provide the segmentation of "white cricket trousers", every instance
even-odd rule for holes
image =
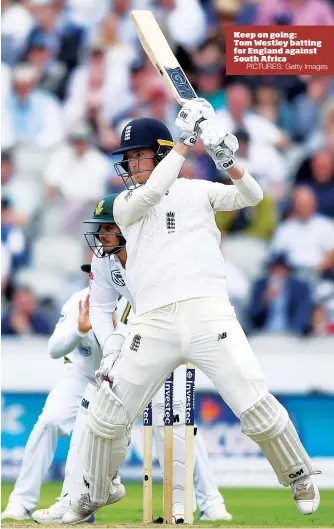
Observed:
[[[35,508],[39,502],[41,486],[54,458],[59,436],[69,436],[72,431],[79,406],[87,384],[92,379],[77,369],[75,365],[69,363],[64,365],[64,369],[61,377],[48,395],[43,409],[29,437],[24,451],[22,463],[19,475],[16,481],[14,489],[10,496],[9,501],[18,503],[29,511]]]
[[[130,424],[139,416],[143,409],[153,397],[170,372],[183,363],[192,363],[209,377],[226,403],[233,411],[237,417],[263,398],[269,392],[260,366],[236,317],[227,295],[224,297],[196,298],[178,302],[136,317],[131,321],[129,334],[124,343],[120,357],[115,365],[114,373],[113,390],[123,404]]]

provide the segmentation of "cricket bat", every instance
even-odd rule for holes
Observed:
[[[179,104],[182,105],[188,100],[198,97],[195,91],[171,49],[152,12],[148,10],[132,10],[131,17],[142,46],[153,65],[162,77],[168,87]],[[215,150],[216,156],[219,158],[225,154],[223,150],[219,145]]]
[[[169,45],[152,12],[148,10],[135,10],[131,12],[131,17],[135,26],[136,31],[144,50],[157,71],[158,71],[180,105],[183,105],[186,101],[198,97],[176,58]]]

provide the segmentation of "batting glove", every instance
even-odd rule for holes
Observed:
[[[199,130],[198,126],[200,122],[214,116],[214,110],[209,102],[202,98],[196,98],[186,102],[180,110],[176,119],[175,124],[182,130],[178,141],[190,147],[194,145],[197,139]]]
[[[239,144],[237,138],[232,134],[221,128],[218,124],[215,118],[209,118],[209,119],[200,123],[199,127],[201,131],[200,137],[204,144],[206,151],[214,161],[218,170],[227,170],[233,168],[237,163],[234,157],[235,152],[239,149]]]
[[[100,367],[95,373],[95,377],[99,387],[104,380],[113,381],[113,376],[112,372],[116,361],[120,356],[121,350],[126,337],[128,333],[127,326],[119,322],[115,330],[105,341],[103,348],[103,356],[101,362]]]

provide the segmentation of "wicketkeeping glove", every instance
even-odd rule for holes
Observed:
[[[221,128],[214,117],[204,121],[198,125],[201,131],[200,137],[204,144],[206,151],[211,157],[215,163],[218,170],[227,170],[233,168],[237,163],[234,157],[235,152],[239,149],[239,144],[237,138],[232,134]]]
[[[128,333],[128,329],[126,325],[119,322],[115,330],[105,341],[103,348],[103,356],[101,362],[100,367],[95,373],[95,377],[99,386],[100,386],[103,381],[107,379],[111,382],[113,381],[113,377],[112,372],[114,365],[119,356],[125,339]]]
[[[209,102],[202,98],[198,98],[187,101],[179,112],[177,117],[175,123],[181,130],[180,136],[178,141],[190,147],[194,145],[197,139],[199,130],[198,126],[200,122],[214,116],[214,110]]]

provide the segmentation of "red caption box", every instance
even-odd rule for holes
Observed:
[[[227,25],[225,29],[226,35],[226,71],[228,75],[334,75],[334,26],[245,26]]]

